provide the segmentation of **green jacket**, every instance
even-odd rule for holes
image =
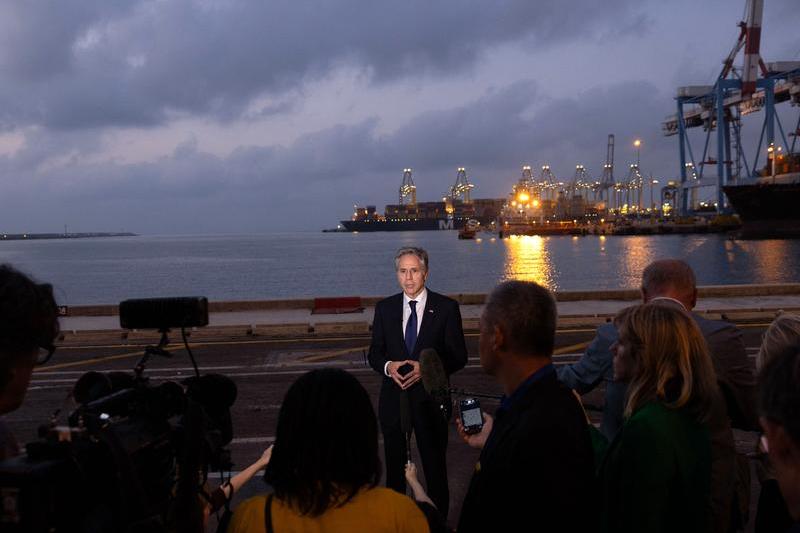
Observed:
[[[599,471],[603,500],[601,530],[609,532],[704,532],[710,529],[710,511],[711,443],[707,426],[697,422],[687,412],[667,408],[662,403],[652,402],[642,407],[627,420],[609,448]]]

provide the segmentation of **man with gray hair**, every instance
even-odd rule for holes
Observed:
[[[403,247],[395,254],[395,270],[402,292],[376,303],[368,360],[372,368],[383,377],[379,398],[378,413],[384,440],[387,486],[404,494],[406,483],[404,469],[408,451],[404,432],[401,426],[401,401],[406,401],[422,464],[429,495],[443,517],[447,516],[449,505],[449,492],[446,467],[446,453],[448,430],[447,422],[441,415],[437,405],[422,386],[419,360],[421,351],[427,349],[435,350],[448,376],[465,366],[467,355],[459,306],[456,301],[426,288],[425,284],[429,273],[428,252],[418,247]]]
[[[733,426],[746,430],[757,429],[757,418],[755,412],[755,378],[743,344],[741,331],[730,322],[708,319],[696,313],[691,313],[697,302],[697,292],[695,275],[690,266],[682,260],[664,259],[649,264],[643,271],[641,291],[642,301],[646,303],[654,301],[674,305],[691,314],[707,341],[719,382],[726,401]],[[613,324],[609,322],[599,327],[594,338],[579,361],[573,364],[561,366],[558,370],[559,380],[583,395],[606,381],[606,392],[601,431],[611,441],[622,425],[622,417],[626,389],[624,384],[613,381],[612,354],[610,348],[618,338],[618,333]]]
[[[457,529],[458,533],[497,531],[542,531],[581,532],[590,530],[595,517],[594,460],[588,425],[580,405],[568,387],[558,381],[552,360],[557,318],[555,299],[547,289],[533,282],[510,281],[499,284],[490,294],[481,316],[479,347],[481,367],[503,387],[504,395],[494,417],[484,413],[484,426],[479,433],[467,434],[458,420],[458,428],[463,441],[481,451],[463,504]]]

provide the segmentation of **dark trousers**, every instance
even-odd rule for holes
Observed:
[[[426,408],[427,404],[411,409],[413,433],[416,437],[417,448],[421,459],[427,493],[445,519],[449,509],[449,490],[447,478],[446,455],[448,436],[448,424],[434,411]],[[388,488],[406,494],[405,465],[407,460],[406,439],[398,422],[389,427],[383,427],[386,468],[386,484]]]

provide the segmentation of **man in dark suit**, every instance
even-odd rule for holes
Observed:
[[[741,330],[729,322],[708,319],[697,313],[691,313],[697,302],[697,292],[695,275],[690,266],[682,260],[664,259],[652,263],[643,270],[641,291],[643,303],[655,301],[671,302],[691,314],[706,339],[720,386],[724,396],[733,427],[749,431],[758,429],[755,408],[755,377],[744,347]],[[621,427],[626,385],[612,380],[612,369],[613,354],[609,348],[618,340],[618,332],[612,323],[607,323],[599,327],[595,337],[580,360],[576,363],[559,367],[558,376],[561,381],[581,394],[591,391],[602,382],[606,381],[606,394],[601,431],[611,441]]]
[[[556,303],[548,290],[532,282],[510,281],[499,285],[490,295],[481,317],[479,346],[481,366],[502,385],[505,395],[494,417],[484,413],[484,426],[480,433],[468,436],[458,421],[459,433],[468,444],[481,450],[462,508],[457,529],[458,533],[498,531],[541,531],[580,532],[592,530],[590,523],[596,519],[593,504],[599,500],[594,489],[594,458],[587,420],[580,404],[568,387],[558,381],[552,361],[556,324]]]
[[[380,301],[376,305],[372,329],[372,338],[368,358],[373,369],[384,377],[379,396],[379,418],[384,439],[387,486],[404,494],[406,485],[404,471],[407,455],[405,435],[401,427],[401,401],[407,401],[429,495],[442,515],[446,518],[449,505],[449,492],[446,467],[446,454],[448,427],[437,406],[422,387],[419,358],[422,349],[435,349],[448,376],[466,365],[467,355],[459,306],[456,301],[427,289],[425,285],[429,271],[428,254],[422,248],[406,247],[399,250],[394,258],[397,278],[403,292]]]

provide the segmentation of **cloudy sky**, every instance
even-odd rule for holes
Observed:
[[[466,166],[478,197],[504,197],[525,164],[550,164],[559,177],[570,178],[579,162],[594,175],[601,173],[607,134],[617,135],[617,175],[635,158],[632,140],[642,138],[641,167],[661,179],[678,174],[677,137],[662,137],[660,121],[673,110],[676,86],[712,83],[737,36],[745,0],[496,0],[379,1],[113,0],[0,0],[0,232],[84,231],[132,231],[142,233],[216,233],[322,229],[350,216],[352,205],[395,203],[403,167],[412,166],[420,200],[439,199],[454,181],[457,167]],[[762,54],[767,61],[800,59],[797,0],[766,0]],[[798,110],[785,107],[786,127],[793,129]]]

